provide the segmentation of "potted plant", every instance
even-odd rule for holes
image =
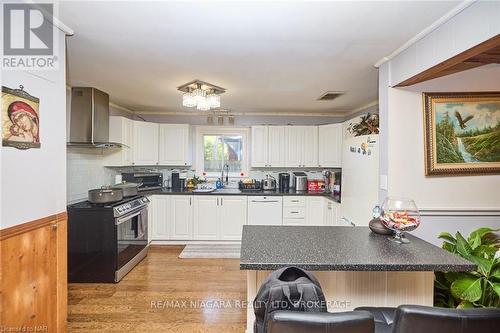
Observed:
[[[442,248],[450,252],[458,255],[476,264],[478,269],[468,272],[435,272],[434,297],[434,306],[454,308],[491,307],[500,307],[500,239],[498,235],[493,232],[500,230],[500,229],[480,228],[471,233],[466,240],[459,231],[453,236],[447,232],[442,232],[438,237],[444,240]]]

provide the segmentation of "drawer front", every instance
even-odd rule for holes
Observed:
[[[294,218],[296,219],[301,218],[305,218],[306,212],[305,207],[284,207],[283,210],[283,217],[286,218]]]
[[[305,218],[287,218],[283,219],[283,225],[296,226],[302,226],[306,225],[306,223]]]
[[[306,197],[304,196],[284,196],[283,199],[283,204],[285,207],[288,206],[300,206],[305,207],[306,199]]]

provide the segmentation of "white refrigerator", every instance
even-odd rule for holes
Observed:
[[[372,210],[374,206],[378,204],[379,182],[379,135],[365,135],[356,137],[345,137],[342,146],[342,171],[341,194],[341,218],[340,225],[348,225],[352,223],[358,226],[366,226],[372,218]]]

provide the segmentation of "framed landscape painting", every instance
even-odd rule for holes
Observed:
[[[423,93],[424,113],[425,159],[426,175],[457,175],[480,174],[493,174],[500,173],[500,92],[470,92],[466,93]]]

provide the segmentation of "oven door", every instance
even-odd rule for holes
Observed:
[[[115,277],[116,283],[124,276],[141,260],[145,257],[147,249],[148,241],[147,237],[148,235],[148,221],[147,206],[142,209],[125,216],[115,219],[117,242],[117,267]]]

